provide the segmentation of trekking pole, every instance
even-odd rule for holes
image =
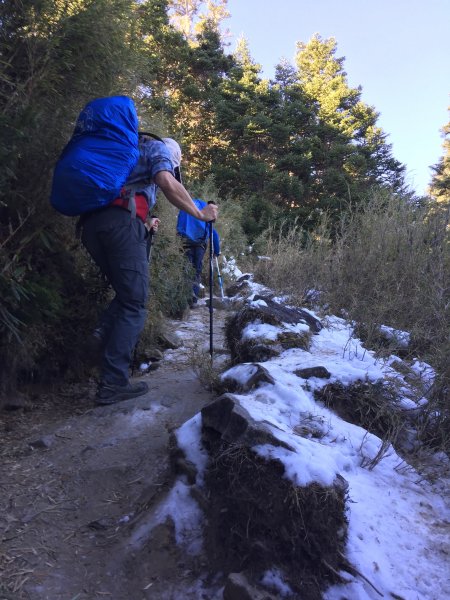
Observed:
[[[153,227],[152,227],[148,230],[147,247],[147,260],[150,265],[152,249],[154,241],[154,236],[155,238],[156,233]],[[156,218],[153,214],[151,218],[151,219]]]
[[[221,293],[221,297],[223,301],[224,299],[224,293],[223,286],[223,282],[219,267],[218,259],[217,255],[215,258],[219,284]]]
[[[210,225],[210,267],[209,278],[210,296],[209,301],[210,323],[210,351],[211,363],[213,359],[213,273],[214,269],[213,258],[213,244],[212,240],[213,228],[213,223],[211,220]]]
[[[209,221],[210,231],[209,242],[210,254],[209,259],[210,264],[209,273],[209,278],[210,296],[209,301],[210,323],[210,353],[211,363],[213,360],[213,275],[214,271],[213,252],[213,225],[214,221]],[[216,204],[209,200],[208,204]]]
[[[150,265],[153,243],[153,238],[154,234],[153,229],[150,229],[148,234],[147,241],[147,260]]]

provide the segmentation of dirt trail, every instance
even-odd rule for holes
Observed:
[[[173,528],[169,520],[151,528],[157,520],[158,506],[173,486],[174,478],[170,468],[168,447],[170,430],[182,424],[201,409],[213,396],[201,385],[191,366],[192,346],[207,346],[209,339],[209,310],[201,305],[183,322],[174,322],[170,325],[185,341],[180,349],[166,352],[159,368],[143,377],[151,389],[146,396],[107,407],[95,407],[92,399],[93,391],[71,392],[57,398],[44,397],[28,411],[0,414],[1,441],[0,459],[3,464],[0,477],[0,600],[88,600],[102,598],[117,600],[213,598],[213,592],[202,592],[203,566],[201,556],[191,556],[175,543]],[[214,311],[216,349],[223,347],[223,311]]]

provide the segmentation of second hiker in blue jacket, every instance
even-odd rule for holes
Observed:
[[[203,259],[207,246],[210,235],[210,224],[202,221],[181,210],[180,210],[177,221],[177,233],[182,238],[184,251],[187,258],[192,265],[195,271],[195,276],[193,284],[192,306],[196,304],[199,296]],[[220,256],[220,239],[217,231],[213,228],[213,251],[215,256]],[[208,204],[200,199],[194,198],[193,201],[200,211]]]

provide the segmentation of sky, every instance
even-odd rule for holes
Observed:
[[[388,135],[388,142],[392,144],[394,157],[406,166],[406,182],[419,194],[425,193],[433,172],[428,167],[437,163],[443,153],[440,129],[450,120],[448,109],[450,105],[450,0],[279,0],[275,3],[261,0],[228,0],[227,7],[232,16],[223,23],[231,31],[229,51],[234,51],[236,40],[243,35],[248,41],[253,60],[261,65],[263,77],[273,77],[275,66],[283,57],[294,64],[297,41],[308,42],[316,32],[324,39],[334,37],[337,42],[337,57],[345,57],[344,67],[351,87],[362,86],[362,100],[376,109],[380,114],[378,123]]]
[[[275,383],[263,383],[249,390],[230,394],[234,401],[285,445],[260,444],[252,448],[262,458],[281,461],[285,468],[284,476],[300,487],[316,482],[325,486],[331,485],[339,473],[349,484],[346,506],[349,523],[345,555],[360,575],[342,574],[348,582],[330,587],[324,594],[324,600],[375,600],[381,597],[409,600],[439,600],[450,597],[449,538],[450,508],[445,488],[450,470],[450,460],[439,452],[429,464],[441,474],[433,483],[407,465],[391,446],[372,469],[363,465],[376,457],[382,441],[361,427],[344,420],[315,399],[314,392],[327,384],[341,382],[345,387],[359,380],[377,381],[387,379],[398,384],[398,401],[405,410],[416,408],[426,400],[418,398],[411,379],[405,379],[392,365],[400,358],[392,356],[381,362],[356,338],[350,325],[340,318],[331,316],[322,321],[323,328],[314,335],[309,349],[292,348],[263,363]],[[173,517],[177,542],[193,555],[202,551],[202,530],[205,518],[185,477],[181,476],[156,512],[156,522],[163,522],[168,515]],[[202,413],[198,413],[176,431],[177,440],[186,457],[197,469],[196,485],[202,488],[209,456],[201,441]],[[240,337],[263,342],[287,331],[302,332],[307,325],[301,323],[275,326],[255,322],[247,324]],[[261,575],[261,581],[280,598],[293,598],[280,566],[274,565]],[[257,370],[255,363],[243,363],[226,370],[222,377],[244,386]],[[184,340],[196,339],[208,329],[197,311],[183,332]],[[426,363],[414,359],[410,367],[426,388],[433,380],[434,372]],[[315,377],[305,379],[295,374],[300,365],[306,367],[321,365],[329,371],[330,379]],[[253,301],[254,295],[270,291],[250,279],[252,295],[248,300],[255,307],[265,303],[261,299]],[[198,597],[222,598],[208,590],[198,588]],[[165,359],[177,361],[178,350],[165,353]],[[141,531],[139,535],[144,542],[149,532]],[[208,309],[204,298],[198,311]],[[406,342],[405,332],[398,332]],[[286,300],[274,298],[281,303]]]

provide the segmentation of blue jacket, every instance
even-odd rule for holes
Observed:
[[[181,237],[185,238],[187,245],[199,245],[206,246],[208,240],[210,235],[210,224],[196,218],[183,211],[180,211],[177,220],[177,232]],[[213,227],[213,243],[214,255],[220,255],[220,239],[217,232]],[[204,201],[196,198],[192,199],[196,206],[201,210],[208,204]]]

